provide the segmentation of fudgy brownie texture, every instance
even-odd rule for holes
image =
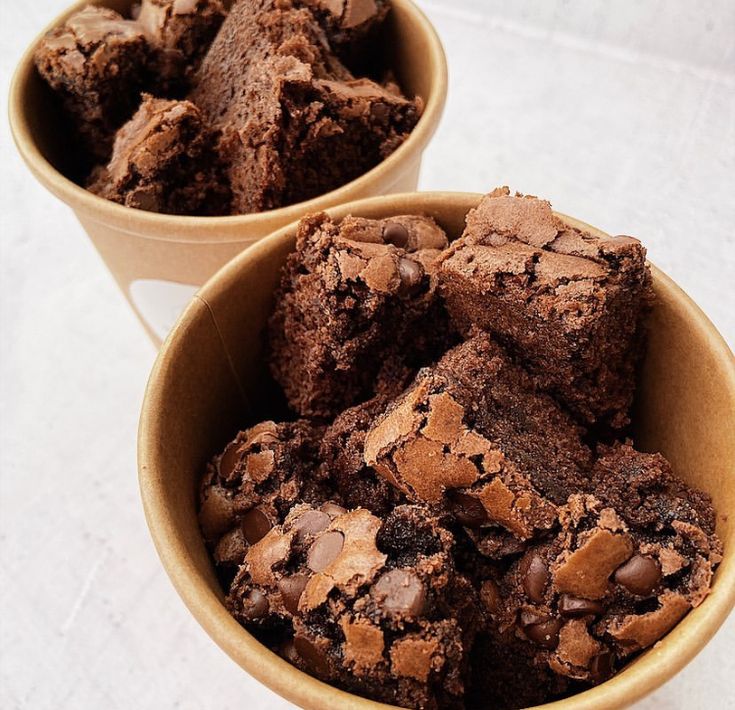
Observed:
[[[270,322],[271,368],[276,380],[283,388],[291,407],[302,416],[332,417],[344,409],[382,392],[397,393],[416,368],[437,356],[447,340],[446,317],[435,290],[434,265],[442,247],[447,246],[446,234],[429,217],[399,216],[384,220],[347,218],[336,226],[325,213],[306,217],[298,227],[296,251],[289,257],[276,298],[277,306]]]
[[[88,189],[102,197],[127,206],[150,211],[173,214],[214,215],[228,214],[230,195],[218,157],[214,149],[215,135],[208,129],[199,109],[192,102],[161,99],[146,96],[134,117],[117,132],[111,159],[107,165],[96,169],[92,174]]]
[[[320,470],[324,478],[331,481],[341,496],[343,504],[349,508],[363,507],[378,515],[385,515],[398,504],[405,501],[403,494],[366,464],[364,458],[364,448],[367,431],[372,427],[374,421],[391,400],[386,395],[381,395],[346,410],[339,414],[325,432],[320,449]]]
[[[588,425],[620,429],[629,422],[629,411],[633,396],[635,371],[642,347],[642,327],[651,297],[651,280],[641,243],[630,237],[598,237],[568,226],[554,215],[548,202],[533,197],[511,196],[506,187],[489,194],[468,216],[464,234],[443,257],[439,273],[441,289],[454,322],[463,333],[476,326],[494,333],[523,361],[542,387],[555,395]]]
[[[287,0],[241,0],[231,10],[203,62],[190,98],[205,111],[211,121],[221,132],[221,153],[228,158],[234,212],[245,213],[267,210],[314,197],[335,188],[369,170],[397,148],[416,124],[421,112],[421,101],[411,101],[368,79],[355,78],[333,53],[325,33],[309,7],[297,7]]]
[[[581,440],[581,430],[548,395],[536,391],[531,379],[487,334],[481,333],[449,351],[435,366],[421,371],[410,389],[391,404],[386,413],[377,418],[364,440],[364,459],[378,474],[414,501],[426,503],[440,511],[451,511],[462,525],[478,531],[478,543],[482,551],[482,528],[501,528],[523,542],[552,527],[557,519],[557,508],[571,493],[589,489],[592,453]],[[491,532],[489,554],[497,554],[497,537]],[[509,552],[517,552],[513,544]]]
[[[615,511],[593,495],[574,494],[559,512],[559,531],[555,536],[527,550],[496,586],[498,602],[488,593],[482,598],[493,607],[488,612],[502,634],[512,630],[516,638],[523,639],[534,649],[535,665],[546,664],[556,675],[593,684],[606,679],[630,654],[647,648],[668,632],[693,607],[700,605],[708,593],[714,568],[720,559],[720,543],[712,533],[713,515],[711,504],[695,491],[690,505],[690,491],[680,482],[676,483],[679,493],[661,496],[654,504],[665,516],[652,524],[629,524],[627,520],[640,520],[639,511],[626,505]],[[606,470],[614,469],[617,479],[605,481],[604,490],[619,484],[630,466],[637,470],[639,475],[660,481],[662,487],[669,485],[668,475],[661,475],[660,457],[652,457],[627,448],[611,452],[600,464]],[[682,509],[690,522],[676,518]],[[705,517],[699,520],[696,509]]]
[[[346,690],[403,706],[427,708],[461,706],[468,653],[475,633],[478,606],[472,585],[454,570],[451,556],[452,536],[419,506],[398,506],[383,520],[360,508],[347,512],[298,506],[290,513],[283,525],[275,528],[250,549],[228,595],[228,604],[238,618],[264,627],[293,629],[279,647],[280,653],[297,666]]]
[[[566,348],[559,356],[559,370],[540,376],[538,365],[551,331],[530,339],[529,354],[514,340],[476,320],[498,274],[490,268],[460,269],[454,260],[475,246],[481,263],[496,264],[501,252],[511,261],[541,234],[557,234],[529,258],[537,271],[512,287],[505,277],[488,311],[511,324],[544,301],[540,282],[563,267],[575,277],[549,291],[548,317],[569,335],[573,318],[559,315],[579,288],[601,307],[586,322],[600,337],[586,346],[593,360],[606,350],[605,329],[625,310],[630,318],[629,347],[615,357],[637,359],[642,329],[639,314],[648,307],[648,276],[632,276],[643,250],[630,239],[609,246],[576,233],[566,237],[545,203],[500,192],[489,200],[511,200],[511,208],[498,208],[491,236],[474,242],[470,227],[455,246],[431,218],[403,215],[380,220],[348,217],[337,225],[322,213],[305,218],[298,227],[296,249],[286,262],[269,327],[271,368],[298,420],[288,423],[264,422],[243,432],[207,468],[200,494],[200,522],[232,614],[264,643],[300,669],[350,692],[409,709],[491,708],[513,710],[561,698],[607,680],[641,651],[652,646],[707,597],[721,553],[711,499],[676,477],[663,455],[639,452],[588,414],[595,401],[616,426],[628,417],[628,384],[595,383],[576,401],[551,381],[574,361]],[[453,333],[437,283],[439,265],[451,272],[443,284],[457,327]],[[601,268],[602,253],[612,255],[603,276],[579,276]],[[473,308],[461,310],[460,275]],[[592,381],[579,367],[568,384]],[[494,244],[505,233],[521,236]]]
[[[142,0],[136,19],[140,25],[151,48],[149,66],[153,87],[164,95],[174,95],[178,98],[187,89],[191,79],[224,19],[226,12],[221,0]]]
[[[97,159],[105,160],[109,157],[115,130],[130,117],[138,104],[140,92],[144,88],[148,48],[141,27],[109,9],[90,6],[73,15],[60,27],[48,32],[35,51],[35,64],[40,74],[60,98],[65,109],[71,117],[85,150]]]

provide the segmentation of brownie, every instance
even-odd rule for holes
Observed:
[[[371,169],[397,148],[416,124],[421,112],[421,102],[409,100],[368,79],[354,77],[333,52],[324,31],[309,7],[297,7],[284,0],[240,0],[231,10],[204,59],[190,98],[201,107],[221,134],[220,150],[230,163],[228,173],[233,193],[233,213],[248,213],[272,209],[311,198],[334,189]]]
[[[376,473],[374,469],[366,464],[364,458],[364,445],[366,436],[375,419],[385,408],[390,399],[387,395],[379,395],[363,403],[347,409],[338,415],[326,429],[320,447],[320,469],[324,478],[330,480],[340,495],[343,504],[350,508],[363,507],[378,515],[384,515],[406,499],[401,492]]]
[[[112,157],[107,165],[96,169],[91,176],[88,189],[95,194],[123,205],[140,209],[171,214],[214,215],[228,213],[230,195],[219,160],[214,150],[215,135],[208,127],[199,109],[192,102],[152,98],[146,95],[140,107],[131,120],[117,132]]]
[[[248,547],[261,539],[272,526],[283,522],[291,509],[296,503],[325,501],[333,495],[310,477],[316,466],[319,442],[323,429],[304,420],[287,423],[263,422],[243,431],[208,465],[200,487],[199,523],[216,562],[231,568],[241,564]]]
[[[425,509],[415,506],[398,506],[383,521],[363,508],[341,513],[300,506],[289,515],[283,525],[272,529],[261,541],[251,547],[226,599],[237,617],[251,626],[283,630],[278,652],[300,668],[343,689],[378,700],[415,708],[460,707],[470,649],[479,617],[476,596],[470,583],[455,571],[451,558],[452,538]]]
[[[142,0],[136,17],[151,48],[149,69],[155,89],[164,95],[178,95],[187,90],[191,78],[200,65],[202,59],[224,19],[226,12],[221,0]]]
[[[499,629],[513,629],[514,635],[534,648],[536,665],[546,664],[555,674],[577,681],[595,684],[607,679],[633,653],[649,647],[669,631],[692,608],[700,605],[708,593],[714,568],[720,559],[721,546],[705,521],[698,523],[675,519],[664,525],[630,526],[625,519],[636,518],[637,511],[624,505],[617,512],[592,495],[576,494],[559,511],[560,531],[553,537],[529,549],[507,572],[493,594],[482,597],[492,608],[490,615]],[[702,494],[681,489],[680,505],[687,509],[690,493],[701,506]],[[648,468],[652,458],[638,453],[640,468]],[[711,520],[711,505],[707,504],[702,512]],[[603,465],[609,468],[616,454]],[[618,482],[607,482],[605,487],[616,486]],[[635,457],[631,449],[624,456]]]
[[[651,298],[651,278],[641,243],[630,237],[600,237],[568,226],[553,214],[549,203],[534,197],[511,196],[505,187],[486,196],[468,215],[464,234],[443,257],[439,273],[441,290],[454,323],[464,333],[474,326],[490,331],[523,360],[540,385],[569,407],[584,423],[594,427],[620,429],[628,423],[635,382],[635,370],[641,354],[643,323]]]
[[[296,250],[287,260],[270,325],[271,368],[276,380],[283,388],[291,408],[302,416],[330,417],[380,392],[399,391],[417,367],[435,358],[447,340],[446,317],[435,291],[433,272],[439,249],[447,244],[446,236],[431,218],[399,216],[384,220],[346,218],[339,225],[332,222],[325,213],[303,218],[298,228]]]
[[[144,83],[148,49],[141,27],[109,9],[90,6],[71,16],[63,25],[50,31],[41,41],[35,52],[34,59],[39,73],[59,97],[65,109],[71,117],[84,149],[98,160],[106,160],[111,152],[113,133],[135,111]]]
[[[570,494],[589,489],[592,453],[582,440],[580,429],[549,395],[536,391],[532,379],[486,333],[479,334],[451,350],[433,367],[422,370],[409,390],[396,399],[374,422],[364,441],[364,462],[413,501],[426,503],[439,511],[451,512],[461,524],[477,532],[472,533],[483,551],[483,528],[489,528],[488,553],[502,555],[519,551],[509,534],[517,541],[526,541],[551,528],[557,520],[557,506],[565,503]],[[502,528],[501,539],[492,529]],[[499,539],[511,545],[497,545]]]

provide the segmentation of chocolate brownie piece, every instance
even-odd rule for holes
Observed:
[[[436,294],[432,273],[441,246],[446,244],[446,235],[429,217],[401,216],[383,220],[346,219],[337,226],[323,213],[304,218],[298,227],[296,251],[287,260],[270,325],[271,369],[293,409],[303,416],[329,417],[380,392],[396,392],[418,366],[433,360],[446,345],[448,329],[443,308]]]
[[[634,653],[650,646],[671,630],[690,609],[699,605],[708,594],[714,570],[721,557],[721,546],[716,537],[697,523],[674,519],[664,525],[630,526],[625,519],[637,519],[637,511],[625,505],[617,512],[593,496],[580,494],[570,497],[568,504],[559,510],[560,530],[555,537],[529,549],[511,568],[498,587],[499,600],[492,614],[499,629],[509,629],[535,649],[536,663],[545,664],[557,675],[592,684],[605,680]],[[651,458],[640,454],[639,467],[646,468],[651,462]],[[680,502],[687,517],[692,513],[685,495]],[[679,510],[674,492],[666,510]],[[604,467],[615,465],[609,456]],[[629,459],[635,452],[626,452]]]
[[[386,396],[379,396],[343,411],[326,429],[320,448],[320,469],[324,478],[332,481],[344,504],[349,508],[363,507],[378,515],[384,515],[406,499],[400,492],[364,462],[364,444],[366,435],[376,417],[384,410],[390,398]]]
[[[187,88],[190,80],[215,36],[226,14],[222,0],[142,0],[136,18],[142,28],[151,48],[149,71],[157,93],[177,96]]]
[[[249,626],[279,628],[290,622],[294,636],[286,635],[279,647],[280,653],[300,668],[349,691],[405,707],[452,707],[460,704],[468,654],[476,630],[477,602],[471,585],[454,570],[451,558],[452,537],[425,510],[415,506],[399,506],[383,521],[362,508],[336,515],[301,505],[293,510],[283,525],[272,529],[261,541],[251,547],[228,596],[228,604],[238,618]]]
[[[151,211],[172,214],[207,215],[227,214],[230,195],[219,160],[214,150],[215,136],[208,128],[199,109],[192,102],[158,99],[146,95],[136,114],[116,134],[112,158],[108,164],[93,171],[88,186],[90,191],[100,196],[126,206]]]
[[[310,473],[315,470],[319,443],[323,429],[304,420],[288,423],[262,422],[240,433],[208,466],[200,486],[199,522],[205,539],[212,550],[215,561],[220,565],[235,567],[241,563],[249,546],[257,542],[276,524],[281,523],[294,505],[302,501],[318,502],[327,500],[332,494],[318,482],[311,479]]]
[[[114,132],[134,111],[144,84],[147,55],[147,44],[140,26],[109,9],[90,6],[73,15],[61,26],[50,31],[41,41],[34,54],[36,67],[43,78],[58,95],[71,118],[85,149],[98,159],[106,160],[109,156]]]
[[[505,187],[486,196],[468,215],[465,232],[443,257],[438,276],[448,309],[458,328],[466,333],[473,325],[496,334],[526,365],[542,387],[555,395],[587,424],[621,428],[627,424],[634,390],[635,369],[641,353],[643,321],[651,298],[651,278],[641,243],[630,237],[599,237],[567,226],[552,213],[549,203],[533,197],[511,196]]]
[[[525,541],[554,526],[557,518],[557,506],[565,503],[569,494],[588,489],[592,455],[581,439],[581,431],[548,395],[537,392],[530,377],[486,334],[480,334],[449,351],[434,367],[422,370],[411,388],[388,407],[387,411],[374,422],[364,441],[364,462],[413,501],[424,502],[438,511],[451,511],[461,524],[471,529],[483,551],[483,528],[490,528],[486,552],[500,555],[518,552],[517,541]],[[499,546],[496,528],[503,530]]]
[[[270,0],[240,0],[228,15],[203,62],[190,96],[221,132],[221,152],[229,159],[229,176],[234,196],[233,213],[259,212],[304,200],[331,190],[369,170],[399,146],[417,122],[421,111],[421,101],[410,101],[367,79],[355,79],[333,53],[325,34],[309,7],[296,8],[289,2]]]

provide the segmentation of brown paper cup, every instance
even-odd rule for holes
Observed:
[[[258,642],[229,615],[196,521],[196,486],[207,460],[242,428],[261,419],[273,390],[264,361],[264,332],[281,266],[294,245],[295,225],[290,225],[245,251],[216,274],[189,305],[162,348],[151,375],[143,407],[139,433],[139,472],[142,497],[148,523],[161,560],[181,597],[205,630],[242,668],[285,698],[312,710],[388,707],[341,691],[298,671]],[[718,532],[724,544],[724,558],[716,574],[710,596],[661,641],[639,657],[614,678],[593,689],[542,707],[561,710],[612,710],[634,702],[672,677],[707,643],[730,611],[735,600],[735,371],[732,353],[704,314],[667,276],[652,266],[657,300],[651,319],[649,345],[636,405],[637,445],[647,451],[663,451],[681,477],[711,494],[718,512]],[[454,237],[462,231],[466,212],[478,203],[479,194],[417,193],[361,200],[329,211],[337,219],[349,214],[376,218],[408,213],[430,214]],[[572,225],[600,234],[595,228],[559,214]]]
[[[410,137],[386,160],[359,178],[334,191],[305,202],[258,214],[203,218],[162,215],[124,207],[93,195],[64,176],[66,136],[59,132],[55,106],[50,93],[35,70],[32,54],[41,36],[27,50],[16,71],[11,88],[9,106],[11,128],[20,153],[39,182],[72,208],[150,336],[158,346],[193,293],[220,267],[251,244],[305,214],[359,198],[412,190],[416,188],[422,155],[441,119],[447,91],[447,70],[443,49],[434,29],[422,12],[409,0],[392,0],[393,9],[386,23],[386,46],[390,54],[389,61],[406,93],[423,97],[426,109]],[[80,0],[48,26],[44,32],[63,23],[70,15],[89,4],[88,0]],[[131,0],[109,0],[98,3],[125,13],[132,4]]]

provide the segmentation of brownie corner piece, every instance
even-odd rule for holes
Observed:
[[[442,258],[438,273],[440,288],[455,327],[466,333],[474,326],[494,333],[526,365],[541,387],[549,391],[573,411],[584,424],[594,427],[620,429],[627,425],[635,384],[635,369],[642,353],[644,321],[652,299],[651,278],[644,248],[636,238],[598,236],[566,224],[552,212],[549,203],[532,197],[512,196],[505,190],[499,190],[486,197],[468,216],[465,232]]]
[[[272,374],[284,390],[291,407],[304,416],[332,417],[346,408],[378,394],[401,391],[417,367],[438,353],[446,342],[446,317],[436,294],[433,270],[441,245],[446,245],[446,235],[431,219],[417,216],[399,216],[381,221],[348,217],[337,225],[324,214],[306,217],[298,227],[296,251],[289,257],[276,298],[276,306],[269,325]]]
[[[53,29],[41,40],[34,54],[35,64],[40,75],[60,98],[65,110],[74,120],[78,134],[85,148],[98,159],[108,159],[114,132],[133,112],[144,84],[148,47],[140,25],[107,8],[88,6],[70,17],[62,26]]]

